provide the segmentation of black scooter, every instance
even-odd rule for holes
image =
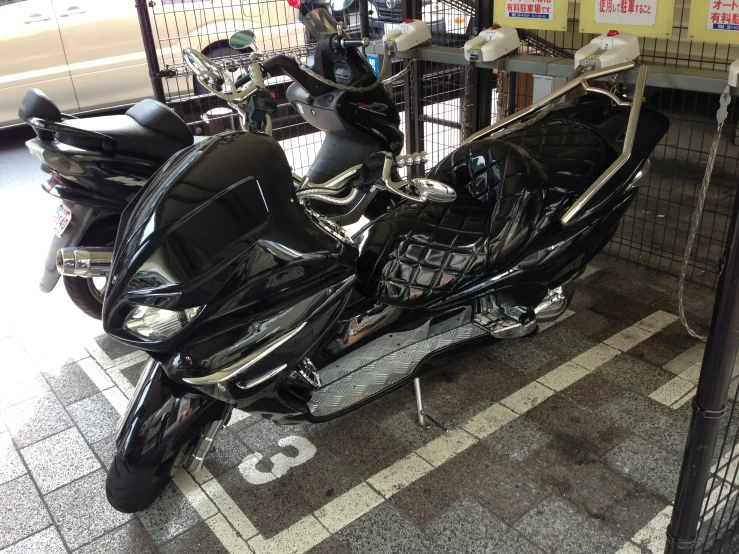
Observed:
[[[31,152],[41,160],[43,170],[51,175],[42,185],[45,191],[62,200],[54,219],[55,235],[49,248],[40,287],[43,292],[51,292],[58,281],[57,256],[59,251],[67,252],[61,273],[66,290],[74,303],[88,315],[100,320],[109,267],[109,257],[104,255],[114,243],[122,213],[151,177],[174,154],[205,137],[194,139],[185,122],[167,106],[151,99],[140,101],[124,114],[77,119],[61,113],[54,103],[40,90],[32,89],[24,96],[18,115],[33,128],[37,137],[25,143]],[[287,98],[308,123],[328,134],[326,140],[307,176],[292,174],[294,186],[324,183],[375,152],[385,150],[400,151],[403,141],[397,107],[382,86],[342,96],[340,102],[335,86],[351,85],[358,88],[375,82],[374,71],[355,49],[367,40],[351,40],[343,35],[336,44],[321,42],[308,68],[300,68],[295,60],[286,56],[276,56],[265,62],[265,68],[273,75],[287,75],[302,85]],[[188,61],[211,92],[226,100],[240,114],[243,129],[271,133],[271,116],[276,110],[276,103],[263,84],[245,94],[229,94],[249,81],[248,75],[233,83],[227,73],[221,71],[211,80],[202,72],[206,66],[192,56]],[[374,217],[393,205],[393,199],[380,195],[366,195],[346,202],[325,197],[312,203],[323,216],[343,224],[355,222],[363,215]],[[232,37],[232,48],[239,50],[247,49],[255,37],[250,31],[244,31]],[[311,29],[320,39],[322,30],[320,25]],[[334,86],[317,79],[336,81]],[[318,78],[310,77],[304,69],[314,73]],[[380,118],[373,110],[383,110]]]
[[[234,406],[281,424],[330,421],[416,379],[428,358],[453,347],[486,338],[510,339],[536,332],[537,323],[558,317],[568,305],[572,282],[613,235],[624,212],[634,198],[651,153],[668,129],[668,118],[642,105],[647,68],[639,68],[633,100],[602,88],[596,95],[588,81],[635,68],[631,62],[579,75],[546,98],[477,133],[430,171],[426,178],[404,180],[397,175],[397,152],[390,148],[341,173],[324,187],[304,184],[296,192],[288,163],[278,143],[266,134],[238,132],[219,135],[178,153],[157,173],[144,193],[125,210],[115,247],[103,318],[105,331],[122,342],[147,351],[150,356],[121,423],[107,485],[108,500],[118,511],[133,512],[146,508],[158,496],[178,466],[197,472]],[[316,211],[312,203],[321,197],[350,202],[381,193],[393,196],[397,203],[350,238]],[[342,122],[365,121],[365,108],[352,109],[351,92],[312,92],[299,80],[290,87],[295,98],[304,98],[306,110],[343,102]],[[590,92],[575,100],[556,105],[561,95],[583,84]],[[219,70],[203,59],[202,81],[218,77]],[[269,60],[251,67],[273,74],[285,69]],[[329,31],[320,41],[329,49],[341,38]]]

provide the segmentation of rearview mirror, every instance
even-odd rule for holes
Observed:
[[[345,9],[350,6],[353,2],[353,0],[332,0],[331,5],[332,11],[341,11]]]
[[[229,39],[229,46],[236,50],[242,50],[247,48],[254,43],[256,37],[255,33],[251,30],[244,30],[235,32]]]
[[[421,178],[410,179],[407,186],[408,190],[422,202],[428,201],[432,202],[445,203],[453,202],[456,198],[456,193],[454,189],[441,182],[429,179]]]

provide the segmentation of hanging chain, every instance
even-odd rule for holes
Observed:
[[[693,245],[699,229],[716,156],[724,123],[728,113],[728,109],[731,99],[729,86],[727,86],[720,98],[720,106],[716,115],[718,125],[711,145],[695,213],[691,226],[685,252],[679,280],[678,301],[679,318],[689,335],[702,341],[706,341],[707,337],[699,334],[691,328],[685,316],[684,303],[684,291],[688,267]]]
[[[461,115],[460,140],[460,144],[463,143],[466,138],[468,128],[467,130],[468,111],[471,107],[471,103],[468,95],[471,89],[469,81],[471,74],[471,70],[472,64],[468,63],[465,67],[463,86],[464,87],[463,94],[459,96],[462,103],[460,107]]]

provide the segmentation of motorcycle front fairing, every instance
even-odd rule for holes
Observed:
[[[102,318],[106,332],[123,342],[147,351],[160,362],[171,380],[197,388],[224,401],[243,405],[275,387],[322,336],[348,300],[355,274],[356,247],[327,232],[308,216],[296,199],[290,168],[278,142],[266,135],[238,132],[215,136],[181,153],[156,174],[121,226]],[[147,328],[145,322],[150,309],[155,314],[182,314],[163,325],[156,321]]]

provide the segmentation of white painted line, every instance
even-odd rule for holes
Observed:
[[[680,374],[680,377],[689,381],[696,385],[699,383],[700,374],[702,366],[702,363],[698,363],[690,366],[684,372]]]
[[[677,316],[660,310],[650,315],[635,323],[634,326],[647,331],[653,334],[667,327],[679,319]]]
[[[691,366],[696,365],[700,366],[704,355],[705,345],[701,343],[702,344],[697,344],[681,354],[663,366],[664,369],[676,375],[680,375]]]
[[[238,409],[234,409],[231,414],[231,417],[227,425],[227,427],[246,419],[252,415],[247,412]]]
[[[625,352],[652,336],[652,333],[639,327],[632,326],[603,341],[605,344],[621,351]]]
[[[220,511],[241,536],[246,540],[258,535],[258,531],[231,497],[229,496],[216,479],[210,479],[202,485],[202,488]]]
[[[568,387],[589,373],[589,370],[580,366],[573,362],[567,362],[551,371],[537,380],[541,384],[555,391],[560,391]]]
[[[256,554],[300,554],[306,552],[330,536],[330,534],[313,515],[309,515],[297,522],[287,529],[270,539],[264,539],[260,534],[249,540],[248,544]]]
[[[436,438],[416,450],[416,454],[433,466],[438,467],[447,461],[465,450],[476,443],[477,439],[462,429],[455,429]]]
[[[204,466],[195,473],[191,474],[194,480],[200,485],[214,478],[214,477],[207,468]]]
[[[371,486],[382,494],[385,498],[389,498],[399,491],[434,469],[430,464],[413,452],[385,469],[370,477],[367,481]]]
[[[640,530],[615,553],[618,554],[624,554],[641,553],[643,548],[652,554],[663,554],[665,548],[667,527],[669,524],[672,512],[672,506],[669,505],[656,515],[645,527]],[[639,545],[642,549],[636,549],[632,543]]]
[[[314,513],[315,516],[319,521],[329,532],[333,533],[337,532],[365,513],[383,502],[384,498],[371,489],[365,482],[364,482],[338,497],[321,508]]]
[[[687,402],[691,400],[695,395],[697,388],[693,388],[683,397],[671,405],[672,409],[677,409],[684,405]]]
[[[475,415],[458,429],[431,441],[404,458],[369,478],[363,483],[341,495],[312,514],[304,518],[270,539],[261,536],[216,480],[207,474],[198,479],[207,494],[220,509],[227,521],[245,537],[254,532],[248,542],[249,547],[257,554],[303,554],[327,538],[347,525],[369,511],[381,502],[380,495],[389,498],[458,454],[555,394],[555,389],[562,390],[586,375],[601,365],[620,353],[617,349],[601,344],[550,372],[504,399]],[[631,326],[632,333],[621,332],[613,336],[635,345],[653,334],[644,329]],[[660,518],[648,531],[643,530],[635,536],[642,542],[655,541],[662,521]],[[668,325],[672,319],[661,314],[641,324],[652,329],[658,329],[660,325]],[[191,488],[199,486],[190,477],[186,497],[192,502],[198,501]],[[631,554],[635,552],[633,544],[627,543],[618,554]],[[370,486],[381,494],[376,494]],[[232,540],[225,536],[222,540]]]
[[[675,377],[649,395],[649,398],[667,406],[671,406],[681,399],[694,388],[694,384],[680,377]]]
[[[525,413],[531,409],[538,405],[551,396],[555,394],[555,391],[535,381],[534,381],[500,401],[504,405],[520,415]]]
[[[113,382],[105,372],[93,358],[88,357],[77,362],[80,367],[100,391],[105,391],[104,390],[114,386]]]
[[[539,332],[542,332],[569,317],[575,313],[571,310],[566,310],[561,316],[553,321],[542,323],[538,325]]]
[[[467,432],[480,439],[485,438],[518,417],[517,413],[498,403],[497,403],[475,415],[462,426]]]
[[[115,384],[128,399],[133,395],[135,388],[121,372],[118,368],[112,368],[107,371],[108,376],[110,377]]]
[[[572,362],[591,371],[593,371],[606,363],[621,353],[620,351],[605,344],[601,343],[574,358]]]
[[[251,554],[252,552],[245,541],[240,537],[236,533],[226,520],[223,515],[219,513],[206,520],[206,523],[214,534],[220,541],[227,551],[231,554]]]
[[[173,481],[178,487],[187,499],[204,520],[209,518],[219,512],[216,507],[198,485],[186,471],[182,470],[175,473],[173,477]]]
[[[110,403],[119,414],[119,415],[123,415],[126,409],[128,404],[128,400],[123,394],[117,387],[111,387],[102,391],[105,396]]]

